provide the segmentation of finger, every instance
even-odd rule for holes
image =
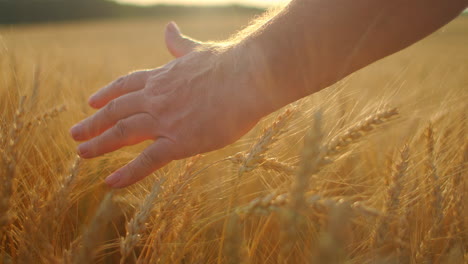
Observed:
[[[162,167],[173,160],[171,152],[174,151],[172,142],[165,138],[160,138],[147,148],[135,159],[106,178],[106,183],[114,188],[120,188],[128,186],[142,179],[156,170]]]
[[[137,114],[117,122],[114,126],[98,136],[78,146],[78,154],[83,158],[93,158],[100,155],[114,151],[128,145],[133,145],[149,139],[155,139],[154,129],[152,129],[155,120],[148,114],[142,112],[141,114]]]
[[[166,45],[169,51],[173,56],[177,58],[185,55],[195,50],[201,43],[188,37],[183,35],[180,31],[178,27],[174,22],[170,22],[166,27],[165,33],[165,37]]]
[[[89,139],[99,135],[106,130],[111,127],[121,119],[123,119],[135,114],[142,112],[142,102],[145,98],[141,92],[133,92],[120,97],[111,101],[103,108],[91,116],[72,127],[70,132],[73,138],[78,141],[88,140]]]
[[[147,79],[151,76],[152,71],[138,71],[129,74],[125,76],[119,78],[113,82],[99,90],[89,98],[88,102],[91,107],[96,108],[101,108],[109,102],[114,99],[125,94],[136,91],[141,89],[145,86]]]

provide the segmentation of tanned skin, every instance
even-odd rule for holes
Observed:
[[[265,19],[257,29],[228,43],[211,44],[199,42],[182,35],[176,25],[171,22],[166,29],[166,45],[176,59],[156,69],[136,72],[122,77],[97,91],[89,100],[89,106],[100,110],[71,128],[71,136],[77,141],[85,141],[78,146],[78,154],[83,158],[92,158],[147,140],[155,141],[132,161],[106,178],[106,184],[116,188],[126,187],[138,181],[172,161],[221,148],[234,142],[251,129],[261,118],[286,105],[329,86],[350,74],[378,60],[403,49],[429,35],[458,16],[468,5],[468,0],[293,0],[289,5],[271,17]]]

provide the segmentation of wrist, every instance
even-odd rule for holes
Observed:
[[[287,105],[312,93],[306,89],[309,88],[304,80],[309,78],[310,74],[297,78],[296,74],[300,65],[280,63],[283,60],[287,60],[289,55],[263,36],[259,34],[245,39],[231,48],[228,52],[231,61],[234,61],[236,75],[241,76],[246,82],[250,88],[251,92],[256,94],[257,102],[266,115],[279,109]]]
[[[201,52],[205,52],[209,53],[210,67],[210,78],[215,85],[223,86],[221,88],[229,90],[229,98],[238,102],[243,114],[258,120],[277,109],[271,105],[271,100],[266,100],[267,94],[264,93],[264,78],[260,77],[259,71],[256,67],[257,61],[253,57],[256,55],[249,49],[240,43],[230,43],[229,45],[215,44],[209,46],[205,46]]]
[[[226,58],[230,63],[233,76],[236,76],[237,82],[241,84],[239,87],[241,91],[250,95],[254,100],[255,107],[262,117],[267,115],[275,111],[285,105],[277,96],[276,87],[272,86],[272,80],[268,75],[268,65],[263,53],[255,43],[245,39],[245,40],[234,45],[230,49],[226,51]]]

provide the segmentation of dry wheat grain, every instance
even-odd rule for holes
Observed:
[[[125,236],[121,238],[120,245],[120,250],[121,256],[120,263],[123,264],[130,255],[135,247],[139,242],[141,238],[142,233],[146,228],[146,223],[150,215],[152,209],[161,190],[161,185],[165,182],[165,178],[155,182],[150,192],[147,196],[144,201],[138,209],[133,217],[127,224],[127,232]]]
[[[395,165],[391,183],[389,187],[385,202],[385,213],[379,220],[376,226],[371,242],[371,246],[379,250],[387,243],[391,244],[395,242],[392,239],[392,234],[390,228],[395,225],[399,217],[399,213],[400,195],[403,188],[404,178],[406,176],[409,164],[409,147],[406,143],[400,152],[400,161]]]

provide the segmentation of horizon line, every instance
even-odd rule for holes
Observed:
[[[143,6],[141,7],[150,6],[164,5],[175,6],[194,6],[201,7],[205,6],[209,7],[211,6],[215,7],[220,6],[241,6],[259,8],[266,8],[281,4],[278,0],[274,3],[261,3],[259,2],[249,3],[246,1],[238,1],[218,2],[218,1],[206,3],[200,3],[199,1],[195,2],[180,2],[164,1],[158,1],[156,2],[152,1],[147,3],[137,2],[129,0],[112,0],[112,1],[120,4],[138,6]]]

